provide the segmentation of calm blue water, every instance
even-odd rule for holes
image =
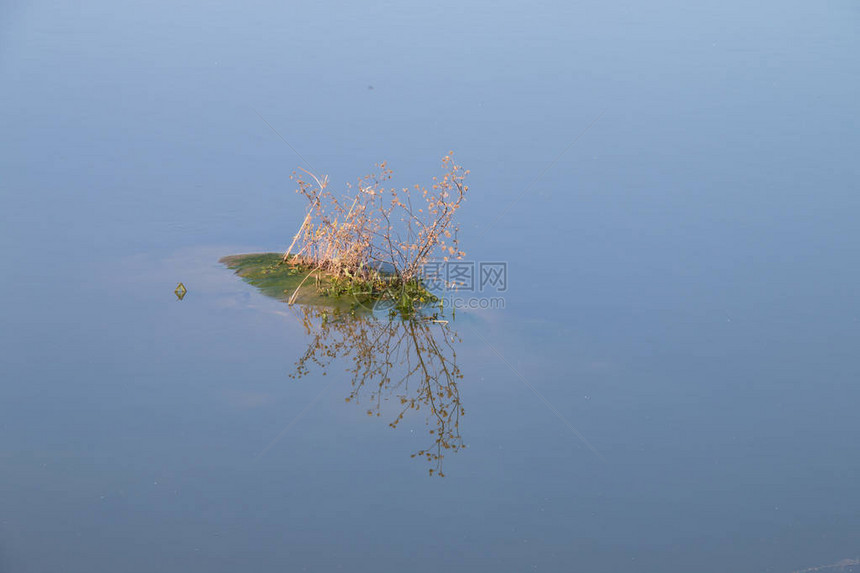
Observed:
[[[790,572],[860,557],[859,366],[860,201],[860,10],[855,2],[684,2],[399,3],[150,3],[5,1],[0,7],[0,251],[4,260],[0,297],[0,572],[460,571],[707,572]],[[505,309],[457,313],[460,434],[467,447],[444,458],[445,478],[429,477],[427,463],[409,456],[429,443],[424,410],[407,415],[396,430],[387,426],[398,410],[392,393],[378,417],[366,415],[372,401],[344,402],[351,389],[346,360],[290,378],[310,338],[285,304],[264,297],[216,263],[223,254],[286,249],[305,211],[288,177],[304,161],[341,187],[386,158],[401,186],[428,180],[449,149],[472,173],[460,240],[472,260],[508,262]],[[171,293],[179,280],[190,290],[182,302]]]

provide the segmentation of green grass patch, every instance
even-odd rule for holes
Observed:
[[[257,288],[265,295],[287,302],[297,289],[299,290],[294,302],[303,305],[322,306],[357,312],[370,312],[374,310],[407,316],[439,308],[440,300],[423,286],[419,280],[402,281],[396,274],[375,273],[371,279],[346,276],[335,277],[306,265],[294,264],[278,253],[254,253],[222,257],[219,262],[231,269],[244,280]]]

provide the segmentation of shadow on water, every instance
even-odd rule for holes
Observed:
[[[346,402],[365,405],[368,415],[381,417],[386,403],[394,402],[396,406],[389,425],[396,429],[409,413],[424,413],[431,443],[412,454],[430,463],[429,474],[443,476],[442,464],[446,453],[459,451],[464,446],[459,429],[460,417],[466,413],[461,403],[457,383],[463,376],[457,363],[456,346],[462,340],[448,322],[419,317],[412,317],[365,315],[307,306],[295,307],[310,341],[306,351],[296,362],[296,370],[289,376],[299,379],[317,368],[325,373],[338,364],[346,363],[351,386]]]

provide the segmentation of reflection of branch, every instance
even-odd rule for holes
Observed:
[[[814,567],[792,572],[795,573],[809,573],[817,571],[823,571],[829,569],[844,571],[849,567],[856,565],[860,565],[860,559],[844,559],[836,563],[829,565],[825,565]]]
[[[358,403],[362,396],[372,404],[366,413],[381,416],[382,400],[394,395],[403,407],[389,426],[396,428],[409,410],[427,409],[427,424],[434,441],[429,447],[420,450],[411,456],[425,458],[432,466],[428,473],[443,476],[442,461],[447,450],[457,452],[464,446],[459,431],[459,419],[465,412],[460,403],[457,381],[462,375],[456,361],[454,343],[461,340],[445,323],[431,322],[417,317],[406,320],[395,318],[382,319],[371,316],[359,316],[330,312],[310,307],[302,307],[302,322],[308,335],[312,338],[305,353],[298,359],[292,378],[299,378],[309,373],[309,364],[314,364],[324,370],[338,358],[350,360],[352,365],[347,370],[352,376],[350,393],[345,401]],[[411,393],[408,383],[414,378],[419,384]],[[440,337],[445,343],[440,345],[436,337]]]

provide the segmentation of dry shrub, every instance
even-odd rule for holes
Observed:
[[[385,161],[377,165],[377,172],[359,180],[355,187],[349,185],[346,193],[338,195],[329,190],[327,177],[320,178],[308,171],[293,174],[298,190],[309,202],[308,212],[297,234],[284,256],[284,260],[302,264],[331,278],[361,283],[378,281],[382,275],[403,285],[419,281],[423,265],[433,258],[462,258],[465,253],[460,250],[455,215],[462,203],[468,188],[464,181],[469,172],[455,163],[451,152],[442,159],[442,175],[434,178],[429,188],[416,185],[411,188],[385,187],[393,176]]]

